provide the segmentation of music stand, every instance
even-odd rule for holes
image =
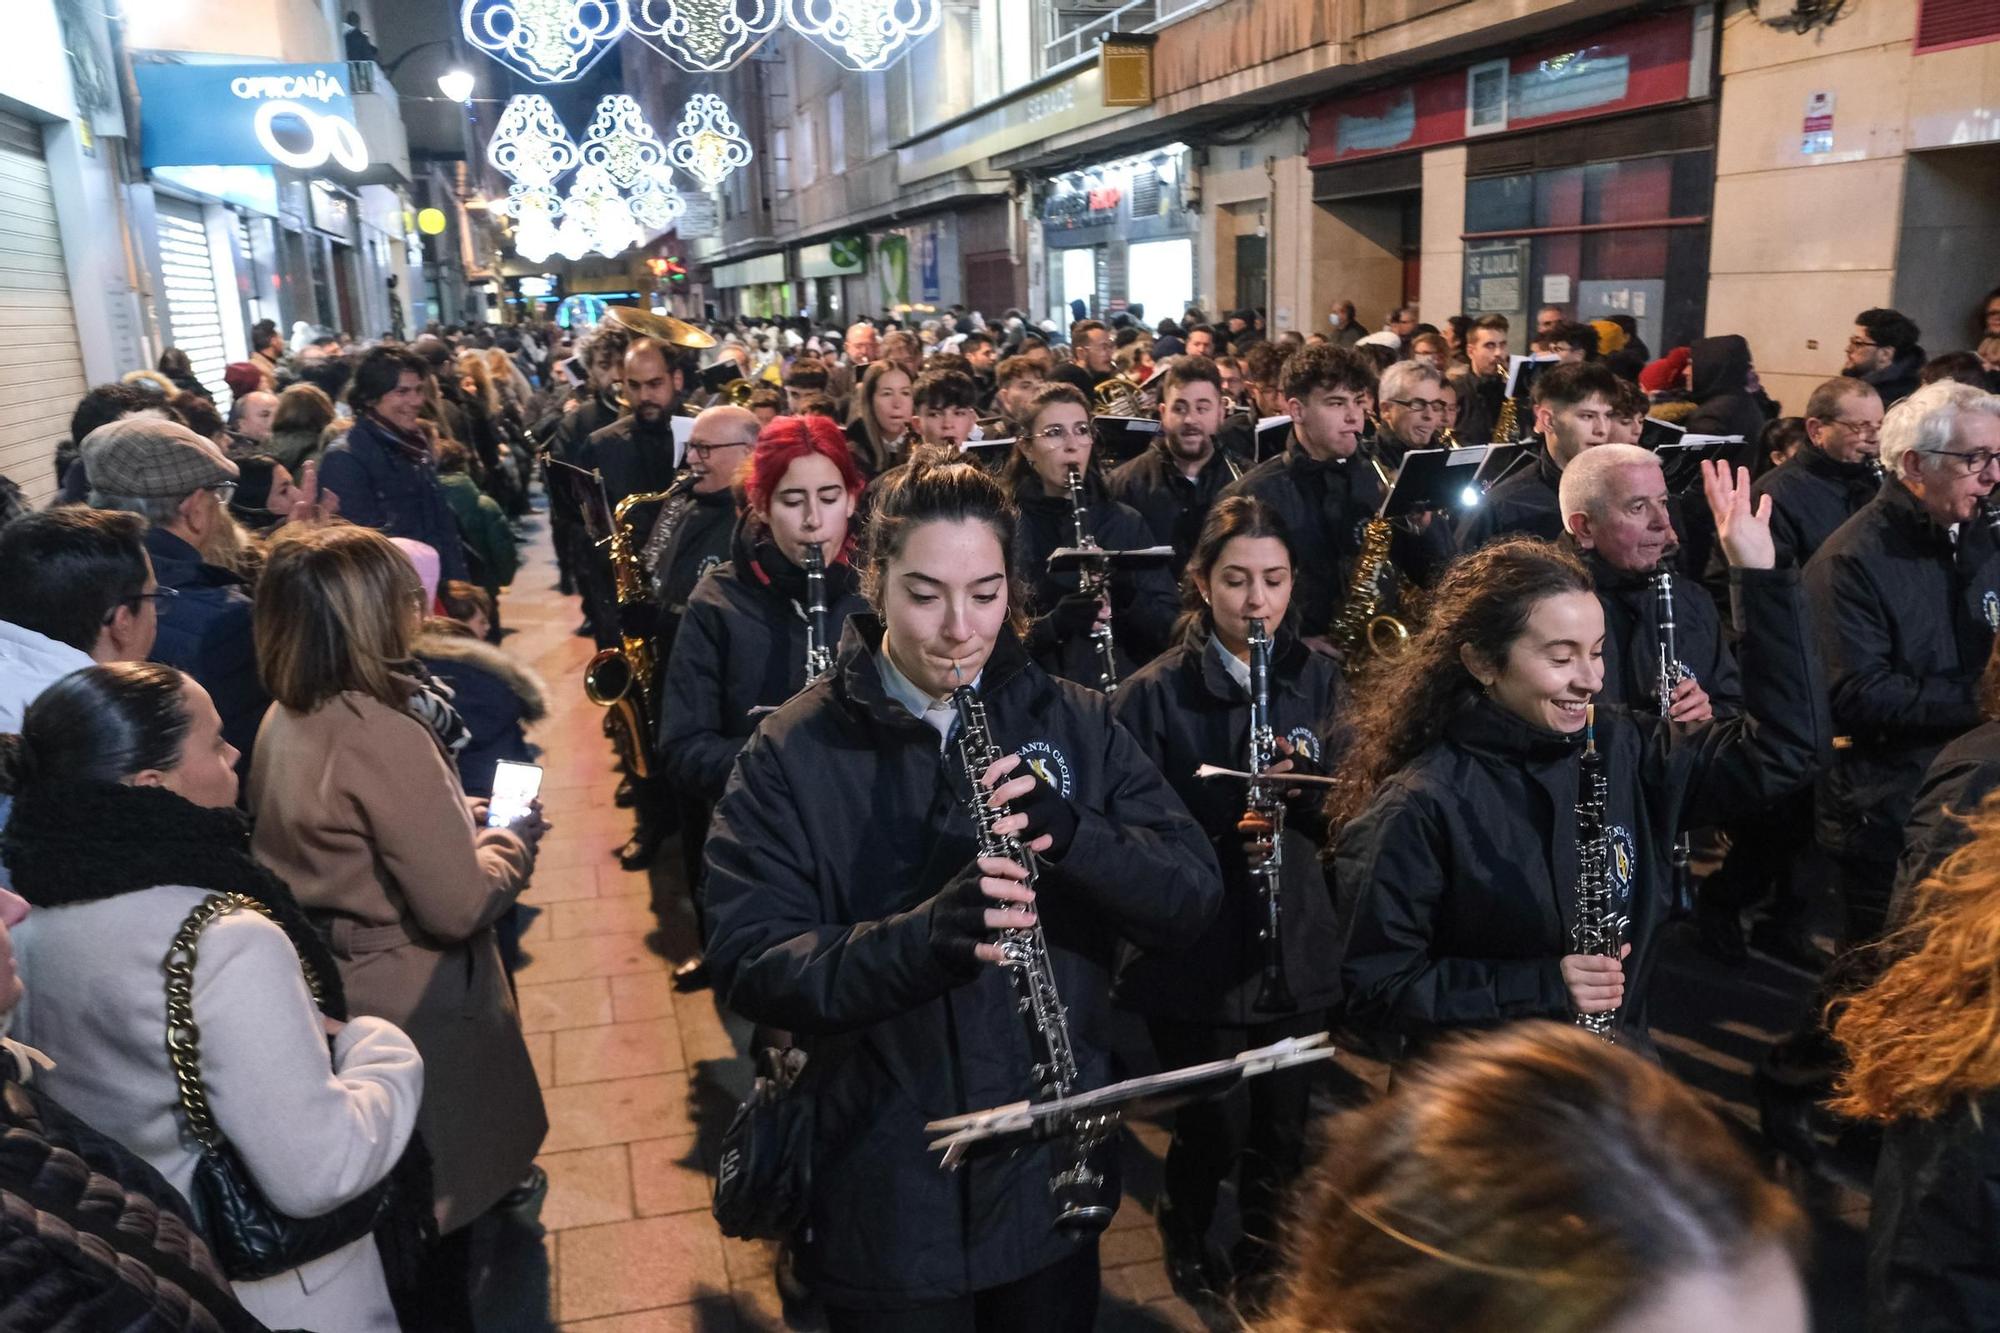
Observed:
[[[1150,418],[1101,415],[1094,418],[1098,453],[1112,465],[1125,462],[1146,452],[1162,432],[1161,422]]]
[[[1654,451],[1659,459],[1669,494],[1679,496],[1689,493],[1701,484],[1701,463],[1705,461],[1734,461],[1737,449],[1744,443],[1741,436],[1722,437],[1695,435],[1685,435],[1678,441],[1662,445]]]
[[[1175,553],[1171,545],[1157,545],[1149,547],[1115,550],[1075,547],[1057,548],[1048,558],[1048,569],[1051,574],[1081,569],[1097,564],[1116,570],[1128,570],[1170,564]]]
[[[1412,450],[1404,456],[1394,482],[1379,511],[1381,517],[1391,519],[1418,513],[1452,510],[1463,505],[1464,492],[1474,485],[1480,468],[1489,450],[1487,446],[1467,446],[1461,448]]]
[[[551,486],[562,491],[581,514],[588,538],[594,544],[601,544],[610,540],[613,533],[613,515],[601,474],[550,457],[546,462],[548,480]]]

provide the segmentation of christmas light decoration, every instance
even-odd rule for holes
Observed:
[[[512,185],[502,210],[515,219],[514,247],[517,253],[531,262],[541,262],[554,252],[557,242],[557,218],[563,213],[563,201],[552,185],[524,186]]]
[[[533,82],[548,84],[571,82],[581,77],[624,34],[628,23],[627,0],[464,0],[461,10],[462,31],[469,42]]]
[[[617,187],[630,190],[643,179],[650,170],[665,165],[666,152],[636,101],[627,94],[606,95],[598,104],[581,151],[582,162],[602,168]]]
[[[917,40],[937,29],[941,21],[944,0],[787,0],[790,24],[838,62],[857,71],[878,71],[900,59]]]
[[[693,72],[718,72],[734,67],[776,28],[782,16],[783,0],[630,0],[630,31],[683,69]]]
[[[565,218],[556,231],[554,239],[554,253],[571,260],[579,260],[589,255],[595,247],[593,239],[577,218]]]
[[[588,241],[590,249],[612,258],[642,241],[631,211],[605,168],[588,162],[577,170],[576,177],[563,203],[563,225],[557,229],[559,237],[574,223]]]
[[[577,165],[580,154],[549,100],[537,93],[512,96],[505,108],[486,150],[488,162],[511,181],[528,186],[551,186],[556,179]]]
[[[601,322],[609,305],[605,298],[592,294],[575,294],[563,298],[557,308],[555,318],[558,325],[564,328],[580,328]]]
[[[645,233],[651,234],[666,230],[685,213],[686,203],[666,167],[662,166],[645,175],[627,198],[627,205],[634,219]]]
[[[738,168],[748,164],[754,153],[721,98],[715,94],[699,93],[689,99],[673,140],[668,144],[668,158],[672,165],[688,173],[705,189],[713,191]]]

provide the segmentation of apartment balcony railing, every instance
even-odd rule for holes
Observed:
[[[1102,35],[1118,32],[1145,32],[1157,30],[1212,4],[1218,0],[1133,0],[1096,13],[1101,6],[1072,0],[1070,4],[1057,0],[1048,7],[1054,33],[1044,45],[1043,69],[1045,73],[1077,61],[1094,51]]]

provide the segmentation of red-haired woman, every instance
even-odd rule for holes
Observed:
[[[812,678],[806,667],[808,633],[816,618],[829,661],[849,614],[867,610],[850,557],[854,541],[848,525],[865,482],[839,425],[821,416],[780,416],[762,429],[742,475],[748,510],[734,537],[732,558],[700,581],[689,598],[664,675],[659,741],[665,774],[687,801],[700,806],[692,823],[683,810],[683,847],[691,874],[698,869],[708,810],[720,797],[736,755],[763,715],[799,691]],[[812,545],[818,545],[823,566],[823,615],[812,617],[805,568]]]

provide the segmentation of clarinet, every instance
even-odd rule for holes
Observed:
[[[827,635],[825,595],[825,568],[821,542],[811,542],[804,545],[804,572],[808,605],[803,612],[806,624],[805,680],[809,683],[832,668],[833,654]]]
[[[1663,567],[1651,579],[1655,595],[1657,653],[1655,693],[1660,717],[1664,722],[1669,718],[1673,692],[1683,682],[1694,679],[1694,675],[1677,656],[1673,573]],[[1674,842],[1671,853],[1673,871],[1676,915],[1684,917],[1692,914],[1693,906],[1689,870],[1691,858],[1691,838],[1684,832]]]
[[[1606,824],[1608,782],[1594,736],[1594,705],[1587,705],[1584,746],[1580,759],[1579,786],[1575,809],[1578,846],[1578,878],[1572,949],[1573,953],[1617,958],[1627,918],[1618,913],[1608,878],[1609,839]],[[1608,1043],[1615,1040],[1616,1011],[1576,1015],[1575,1023]]]
[[[1078,1072],[1045,935],[1038,919],[1035,925],[1001,930],[997,939],[1026,1029],[1031,1053],[1032,1101],[1049,1101],[1077,1092]],[[978,777],[1003,756],[991,737],[983,704],[971,686],[961,685],[952,692],[951,700],[959,719],[958,755],[970,787],[968,812],[976,828],[978,855],[1012,861],[1026,869],[1030,888],[1037,880],[1038,860],[1015,835],[995,833],[994,826],[1007,812],[989,805]],[[1103,1132],[1100,1126],[1082,1126],[1053,1143],[1054,1167],[1049,1186],[1056,1212],[1055,1229],[1074,1235],[1091,1235],[1108,1225],[1116,1203],[1104,1195],[1105,1175],[1092,1169],[1087,1157]]]
[[[1265,916],[1259,932],[1263,955],[1260,983],[1252,1008],[1259,1013],[1289,1013],[1298,1008],[1287,982],[1282,941],[1281,892],[1284,807],[1280,788],[1268,783],[1252,782],[1238,832],[1247,839],[1254,835],[1257,843],[1250,853],[1250,871],[1255,880]],[[1262,619],[1251,619],[1248,638],[1251,697],[1248,772],[1260,778],[1277,760],[1274,729],[1271,720],[1269,698],[1270,639]]]
[[[1082,477],[1079,468],[1070,466],[1067,476],[1067,488],[1072,510],[1074,543],[1077,548],[1089,551],[1101,549],[1091,529],[1089,514],[1082,498]],[[1118,683],[1112,626],[1104,620],[1093,625],[1090,635],[1098,664],[1101,690],[1108,696],[1116,694]],[[1086,563],[1080,574],[1080,590],[1085,594],[1104,595],[1108,581],[1108,573],[1103,561]]]

